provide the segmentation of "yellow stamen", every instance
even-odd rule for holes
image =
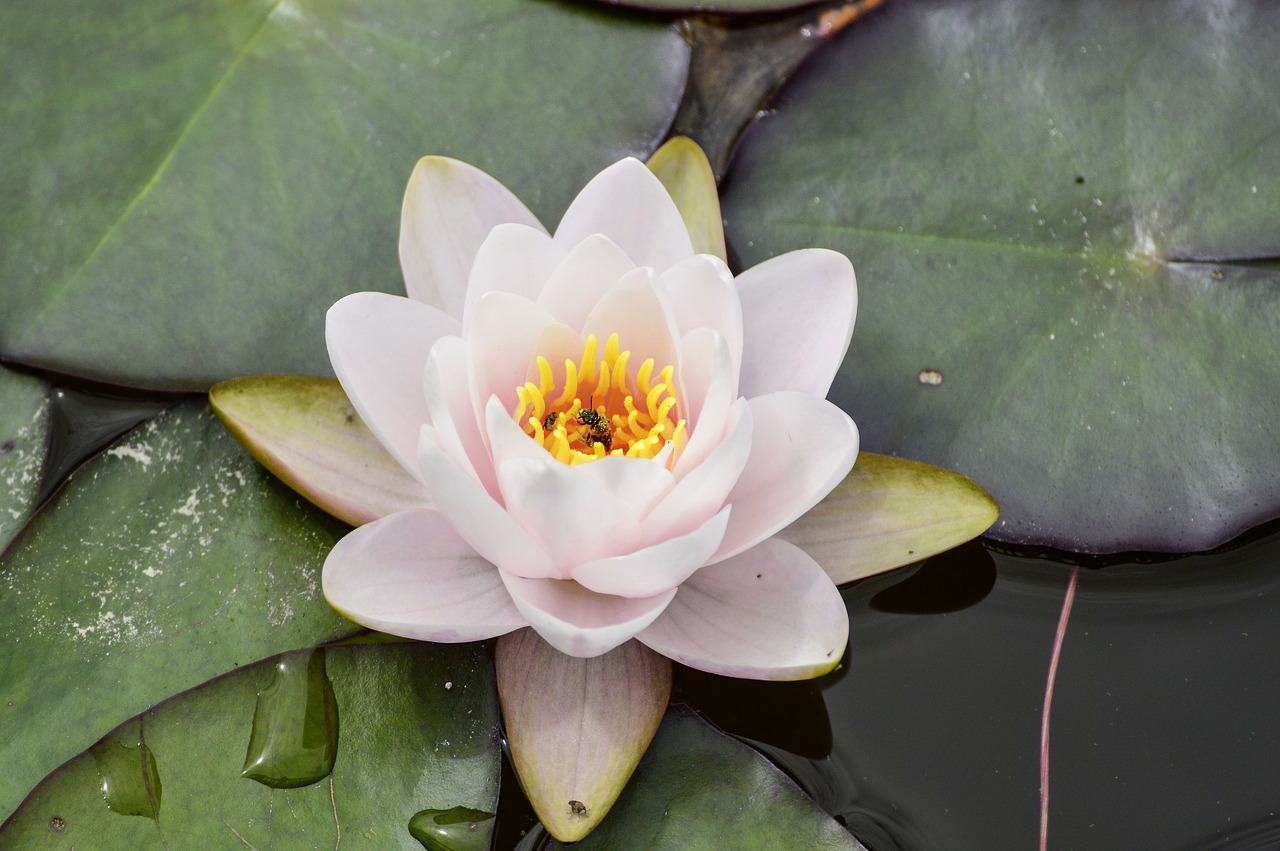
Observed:
[[[563,385],[557,389],[555,374],[547,358],[539,354],[535,361],[539,381],[528,381],[516,388],[517,402],[512,416],[522,429],[557,460],[572,466],[613,455],[642,458],[655,458],[670,443],[672,449],[662,457],[668,465],[673,463],[687,439],[684,419],[679,419],[679,402],[675,393],[674,368],[670,364],[656,371],[653,358],[646,359],[634,375],[627,369],[632,352],[622,349],[618,335],[612,333],[601,350],[596,335],[587,336],[580,360],[564,359]]]

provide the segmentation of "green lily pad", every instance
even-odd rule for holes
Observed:
[[[38,379],[0,368],[0,553],[2,553],[27,520],[34,506],[39,487],[48,434],[48,386]]]
[[[347,528],[311,507],[251,459],[201,401],[175,406],[78,470],[52,504],[35,517],[0,560],[0,726],[7,732],[0,739],[0,813],[7,814],[42,777],[122,721],[177,692],[264,657],[354,632],[356,628],[329,609],[320,589],[320,569],[326,554]]]
[[[168,701],[118,728],[107,738],[51,775],[0,830],[0,844],[7,848],[55,848],[346,847],[421,849],[406,825],[415,812],[426,807],[492,810],[496,807],[500,762],[496,701],[491,669],[482,648],[400,643],[330,647],[323,652],[342,729],[332,775],[302,788],[274,789],[240,777],[245,745],[256,732],[255,698],[273,679],[274,660],[242,669]]]
[[[1272,60],[1280,29],[1280,9],[1266,2],[1181,6],[1155,0],[1127,3],[1008,0],[900,1],[846,31],[815,56],[743,140],[724,202],[730,242],[747,264],[793,248],[822,244],[848,253],[858,271],[860,306],[853,344],[831,396],[858,421],[865,447],[953,468],[984,486],[1001,503],[1002,517],[989,534],[1002,540],[1100,552],[1137,549],[1179,551],[1208,548],[1280,513],[1280,373],[1276,368],[1280,273],[1236,260],[1280,257],[1280,66]]]
[[[255,373],[329,373],[322,332],[325,309],[345,293],[370,289],[403,292],[397,257],[400,203],[410,171],[421,154],[454,155],[493,173],[551,225],[590,176],[620,156],[649,154],[669,125],[682,91],[689,50],[673,25],[619,16],[568,3],[452,0],[294,0],[272,3],[195,0],[176,8],[167,0],[102,0],[88,8],[71,0],[16,0],[0,5],[0,50],[7,68],[0,87],[0,270],[6,305],[0,320],[0,353],[25,363],[118,383],[157,388],[205,388],[220,379]]]
[[[567,846],[553,841],[551,847],[594,849],[653,848],[818,849],[862,849],[859,843],[824,812],[788,778],[760,754],[712,728],[686,707],[672,706],[630,782],[604,821],[587,838]]]

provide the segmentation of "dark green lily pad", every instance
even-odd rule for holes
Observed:
[[[518,0],[382,0],[260,3],[195,0],[176,7],[167,0],[104,0],[87,6],[71,0],[16,0],[0,5],[0,51],[7,69],[0,83],[0,274],[6,301],[0,320],[0,353],[25,363],[118,383],[161,388],[204,388],[223,378],[269,372],[318,374],[330,371],[323,341],[323,313],[340,295],[359,290],[402,291],[397,255],[400,202],[410,171],[422,154],[445,154],[467,160],[499,177],[552,226],[579,188],[598,170],[625,154],[645,156],[656,146],[678,106],[689,50],[674,27],[660,21],[617,16],[579,5]]]
[[[255,848],[350,847],[421,849],[405,825],[423,807],[495,809],[500,765],[496,695],[488,659],[479,644],[462,647],[403,643],[331,647],[324,651],[342,728],[333,775],[301,788],[273,789],[240,777],[244,748],[255,726],[255,694],[270,681],[273,660],[238,671],[175,698],[125,724],[92,749],[68,763],[43,782],[0,831],[0,844],[7,848]],[[123,804],[109,807],[103,785],[137,793]]]
[[[848,253],[859,273],[859,327],[832,397],[856,418],[866,449],[911,457],[963,472],[1001,503],[1001,519],[988,534],[1004,540],[1099,552],[1137,549],[1179,551],[1209,548],[1280,512],[1280,274],[1265,265],[1234,261],[1280,256],[1280,65],[1273,61],[1280,9],[1262,1],[1226,5],[1048,0],[900,0],[846,31],[817,54],[743,140],[724,202],[730,242],[747,264],[803,245],[825,245]]]
[[[38,491],[48,435],[48,386],[38,379],[0,368],[0,554],[20,530],[33,509]]]
[[[592,849],[653,848],[818,849],[862,849],[861,845],[813,802],[793,782],[757,752],[715,730],[685,707],[673,706],[667,714],[648,751],[620,797],[602,823],[584,839],[569,846],[553,842],[551,847]]]
[[[0,726],[6,733],[0,740],[0,813],[7,814],[42,777],[122,721],[177,692],[264,657],[347,634],[357,629],[328,608],[320,589],[320,569],[326,553],[347,528],[311,507],[252,460],[200,401],[175,406],[78,470],[55,500],[33,519],[0,560]]]

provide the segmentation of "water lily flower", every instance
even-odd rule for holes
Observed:
[[[847,640],[848,616],[833,581],[807,553],[774,536],[826,496],[850,472],[859,448],[855,423],[825,397],[849,345],[857,306],[854,270],[844,255],[818,248],[784,254],[734,276],[719,257],[696,253],[681,213],[660,180],[640,161],[623,159],[589,181],[550,235],[515,195],[482,171],[454,160],[431,156],[419,161],[406,190],[399,247],[408,297],[366,291],[342,298],[328,312],[326,338],[335,373],[365,424],[430,498],[360,526],[336,544],[323,567],[324,593],[336,610],[370,628],[415,639],[449,642],[480,640],[530,626],[555,649],[574,657],[596,657],[635,639],[663,656],[709,672],[785,680],[820,675],[837,665]]]

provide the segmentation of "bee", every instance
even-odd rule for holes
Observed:
[[[559,415],[557,412],[551,412],[544,417],[542,424],[545,431],[551,431],[555,429]]]
[[[612,432],[606,419],[601,416],[594,408],[584,407],[579,412],[576,418],[578,423],[586,428],[586,433],[579,432],[580,439],[589,446],[593,446],[598,443],[603,445],[607,453],[612,447]]]

